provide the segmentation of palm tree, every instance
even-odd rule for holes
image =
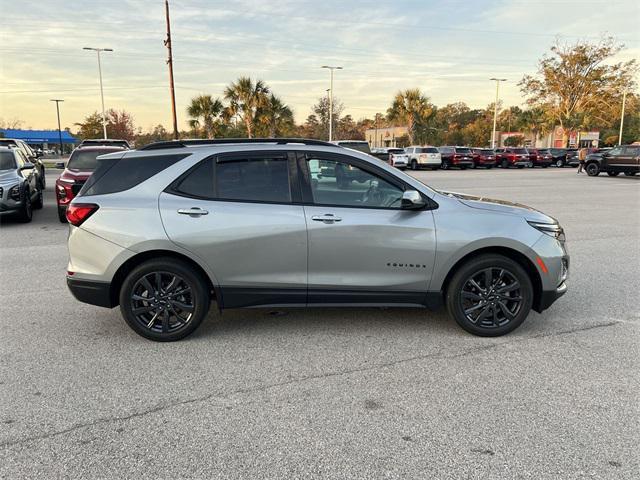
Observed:
[[[196,132],[201,125],[204,129],[204,135],[208,138],[214,138],[219,131],[220,121],[220,116],[225,107],[219,99],[215,99],[210,95],[200,95],[193,98],[187,108],[187,112],[190,118],[189,124]]]
[[[551,125],[548,118],[542,108],[534,108],[523,111],[520,115],[518,125],[521,130],[528,133],[532,133],[534,136],[534,145],[537,142],[539,135],[544,135],[551,130]]]
[[[266,105],[258,109],[256,116],[260,125],[267,131],[267,135],[272,138],[282,134],[283,130],[293,125],[293,112],[280,98],[273,94],[269,94]]]
[[[255,85],[250,77],[240,77],[235,83],[231,83],[225,90],[224,97],[230,102],[226,112],[226,116],[230,117],[238,114],[245,125],[248,137],[252,138],[254,126],[257,120],[257,114],[259,109],[267,106],[269,99],[268,95],[270,92],[268,86],[261,80],[256,80]]]
[[[401,123],[406,125],[408,129],[408,134],[410,143],[414,143],[414,135],[416,125],[423,122],[433,115],[435,109],[428,99],[418,88],[398,92],[394,98],[392,105],[387,111],[387,116],[389,120]]]

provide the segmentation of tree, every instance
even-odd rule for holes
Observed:
[[[252,138],[254,127],[257,121],[257,114],[260,109],[266,107],[269,101],[268,95],[270,91],[268,87],[262,80],[258,80],[254,83],[249,77],[240,77],[236,82],[232,82],[225,90],[224,97],[229,101],[229,105],[225,111],[226,118],[229,119],[236,115],[239,115],[246,128],[247,137]]]
[[[266,104],[258,109],[256,116],[258,120],[258,128],[262,135],[272,138],[279,136],[286,136],[287,133],[293,131],[294,127],[294,119],[292,110],[277,96],[271,93]],[[266,132],[264,135],[262,132]]]
[[[521,90],[528,98],[529,106],[541,108],[549,119],[561,126],[565,132],[574,129],[608,125],[618,116],[621,94],[624,90],[631,91],[635,85],[634,76],[637,71],[637,64],[635,60],[616,63],[605,63],[623,48],[611,38],[606,38],[598,43],[578,43],[571,45],[557,43],[551,49],[551,55],[546,55],[539,61],[538,76],[525,75],[519,83]]]
[[[319,123],[318,134],[315,138],[321,138],[328,139],[329,135],[330,103],[328,97],[323,96],[319,98],[317,103],[312,107],[312,111],[315,115]],[[332,103],[332,119],[334,128],[338,124],[339,124],[342,113],[344,110],[344,105],[338,98],[334,97]],[[336,130],[336,137],[339,137],[339,133]]]
[[[507,137],[504,142],[504,145],[508,147],[518,147],[523,146],[525,141],[525,137],[521,135],[514,135]]]
[[[107,133],[107,137],[128,140],[133,140],[136,134],[132,115],[124,110],[109,109],[105,114]],[[84,122],[75,123],[76,126],[80,127],[77,136],[81,139],[98,138],[102,138],[104,134],[103,130],[102,117],[98,112],[93,112],[85,117]]]
[[[532,133],[534,136],[534,142],[538,140],[539,135],[543,135],[551,131],[553,127],[552,122],[550,122],[543,109],[539,107],[534,107],[521,112],[520,116],[519,116],[517,125],[519,130],[528,133]]]
[[[391,106],[387,111],[388,120],[397,122],[407,126],[409,141],[413,144],[415,135],[416,125],[427,121],[435,113],[435,107],[430,103],[428,98],[417,88],[398,92],[394,98]]]
[[[147,133],[143,133],[141,129],[139,129],[134,139],[136,147],[142,146],[146,145],[150,143],[162,141],[167,141],[172,139],[172,134],[166,130],[164,126],[158,123],[152,130]]]
[[[190,117],[189,124],[198,137],[198,130],[202,127],[205,138],[214,138],[219,135],[220,131],[221,115],[225,107],[219,99],[215,99],[210,95],[200,95],[193,98],[187,108],[187,113]]]
[[[0,118],[0,129],[20,129],[24,123],[24,121],[17,118],[14,118],[5,120],[4,118]]]

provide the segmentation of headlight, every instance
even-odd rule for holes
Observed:
[[[8,197],[16,201],[20,201],[20,185],[15,185],[10,189],[8,193]]]
[[[538,230],[544,233],[557,239],[558,241],[563,242],[566,240],[563,228],[557,223],[551,224],[528,221],[529,225]]]

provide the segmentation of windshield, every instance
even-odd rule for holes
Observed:
[[[480,153],[488,155],[493,155],[494,153],[494,151],[490,149],[484,149],[480,150]]]
[[[4,152],[0,152],[0,170],[8,170],[17,169],[16,165],[13,152],[2,151]]]
[[[387,153],[398,154],[404,154],[405,152],[405,150],[404,149],[394,148],[390,148]]]
[[[111,153],[119,150],[113,149],[93,149],[91,150],[75,150],[68,161],[67,168],[71,169],[87,171],[93,171],[97,166],[97,157],[104,154]]]

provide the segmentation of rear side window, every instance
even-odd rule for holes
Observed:
[[[177,193],[198,198],[204,198],[214,200],[243,201],[274,203],[291,203],[291,197],[287,157],[253,155],[249,157],[208,159],[203,161],[190,171],[174,188]]]
[[[127,190],[145,181],[168,167],[190,155],[189,153],[177,155],[166,155],[138,157],[134,156],[117,159],[98,160],[98,166],[92,175],[80,191],[78,196],[87,195],[99,195],[119,192]]]
[[[256,201],[286,203],[291,202],[291,194],[289,184],[288,162],[286,158],[250,158],[237,160],[223,160],[218,162],[216,166],[216,198],[225,200]]]

